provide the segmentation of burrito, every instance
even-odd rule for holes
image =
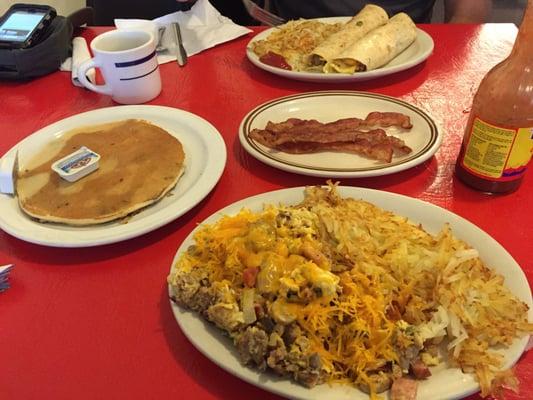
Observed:
[[[390,18],[388,23],[375,29],[355,43],[345,49],[328,62],[324,67],[324,72],[352,73],[376,69],[386,64],[403,51],[416,40],[417,33],[416,26],[410,17],[404,13],[399,13]]]
[[[310,55],[309,60],[309,64],[313,66],[322,66],[344,50],[373,30],[387,23],[389,18],[385,10],[378,6],[370,4],[367,5],[338,31],[330,36],[314,49]]]

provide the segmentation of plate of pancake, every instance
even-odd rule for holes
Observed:
[[[258,34],[247,45],[247,57],[255,66],[277,75],[296,80],[315,82],[349,82],[369,80],[405,70],[420,64],[433,53],[434,43],[430,35],[418,28],[407,14],[401,13],[389,17],[384,9],[375,5],[367,5],[359,13],[352,17],[332,17],[306,20],[302,19],[290,21],[283,25],[268,29]]]
[[[57,247],[86,247],[112,243],[132,238],[153,230],[181,216],[201,201],[219,180],[226,163],[226,149],[224,141],[217,130],[207,121],[191,113],[170,107],[140,105],[136,106],[121,106],[99,109],[76,115],[56,122],[32,134],[8,151],[5,157],[18,156],[15,174],[15,195],[0,194],[0,228],[15,237],[38,244]],[[52,165],[81,149],[87,148],[99,155],[98,169],[71,183],[52,170]]]

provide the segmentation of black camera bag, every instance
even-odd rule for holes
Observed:
[[[27,48],[16,49],[0,48],[0,79],[21,80],[38,77],[58,70],[61,64],[70,55],[73,29],[73,26],[69,18],[61,16],[56,16],[38,42],[32,46]]]

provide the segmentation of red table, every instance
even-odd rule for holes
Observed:
[[[307,91],[334,89],[365,90],[398,97],[427,109],[443,124],[444,142],[434,158],[412,169],[384,177],[342,180],[342,184],[374,188],[403,194],[428,201],[457,213],[482,228],[502,244],[523,268],[531,285],[533,281],[533,264],[531,260],[533,215],[527,208],[533,204],[533,170],[528,174],[518,192],[501,196],[486,195],[466,187],[454,177],[453,170],[473,94],[485,72],[508,54],[516,34],[514,25],[430,25],[422,26],[435,40],[435,51],[428,61],[408,71],[375,81],[347,84],[316,84],[291,81],[257,69],[245,58],[244,49],[250,37],[244,37],[191,57],[186,68],[179,68],[173,63],[161,66],[164,85],[163,93],[150,104],[171,106],[192,112],[211,122],[223,135],[228,151],[227,165],[219,183],[208,197],[184,216],[155,231],[125,242],[95,248],[75,249],[48,248],[23,242],[0,231],[0,265],[14,262],[10,289],[0,295],[0,399],[7,399],[211,399],[278,398],[230,375],[201,355],[180,332],[169,305],[165,280],[176,249],[196,224],[220,208],[245,197],[280,188],[324,183],[324,179],[296,175],[271,168],[250,157],[239,145],[237,134],[240,121],[248,111],[263,102],[280,96]],[[0,155],[36,130],[65,117],[89,110],[115,105],[108,97],[73,87],[67,74],[58,72],[27,83],[2,83],[0,87]],[[521,384],[521,394],[509,394],[508,399],[529,399],[533,397],[533,352],[523,355],[516,368]],[[84,34],[89,39],[102,30],[88,28]]]

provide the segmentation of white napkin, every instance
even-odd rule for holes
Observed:
[[[183,44],[188,56],[191,56],[218,44],[226,42],[251,32],[251,30],[233,23],[229,18],[223,16],[210,4],[208,0],[198,0],[189,11],[180,11],[163,16],[152,20],[115,19],[115,24],[118,29],[146,29],[157,35],[158,27],[163,25],[166,28],[160,44],[168,49],[158,53],[158,63],[161,64],[176,60],[176,46],[170,25],[173,21],[179,23],[183,40]]]
[[[9,194],[15,194],[15,180],[18,169],[18,151],[14,156],[10,156],[4,155],[0,160],[0,193]]]
[[[60,71],[71,71],[71,80],[74,85],[82,87],[81,83],[79,82],[77,74],[77,69],[80,64],[87,60],[91,58],[91,57],[87,43],[85,39],[81,37],[74,37],[72,43],[73,47],[72,52],[72,57],[67,58],[60,67]],[[95,83],[95,71],[96,70],[92,69],[87,72],[87,77],[91,82]]]

